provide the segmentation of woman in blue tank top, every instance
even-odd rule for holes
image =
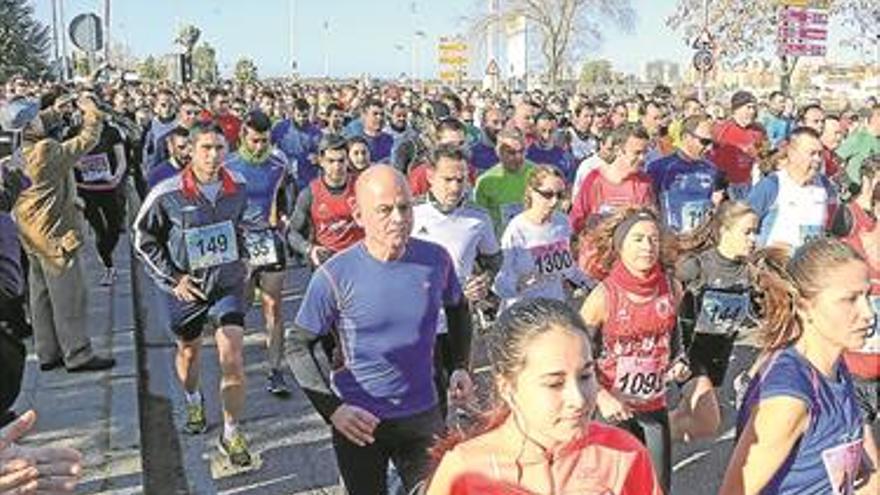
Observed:
[[[837,240],[821,239],[802,246],[789,261],[786,251],[773,248],[763,250],[756,255],[755,289],[760,299],[761,332],[759,336],[768,356],[757,377],[751,382],[738,418],[738,440],[720,490],[720,494],[833,494],[878,493],[877,448],[870,431],[864,429],[849,373],[841,358],[843,350],[860,348],[875,317],[868,300],[869,282],[867,265],[855,251]]]

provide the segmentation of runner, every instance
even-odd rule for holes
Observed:
[[[825,175],[833,181],[837,179],[838,175],[842,169],[841,159],[836,152],[843,138],[839,117],[834,114],[829,114],[825,116],[821,133],[821,141],[823,145],[823,156],[825,164],[824,171]]]
[[[725,182],[716,167],[705,159],[706,154],[712,145],[712,119],[704,114],[686,118],[682,125],[681,146],[673,153],[647,165],[647,173],[652,179],[654,190],[659,199],[663,222],[666,228],[678,233],[685,233],[693,230],[703,223],[712,209],[720,203],[724,196]]]
[[[350,171],[355,174],[362,172],[368,168],[373,164],[371,159],[369,146],[366,140],[360,136],[354,136],[347,139],[346,146]]]
[[[444,247],[453,259],[455,272],[465,296],[472,307],[484,304],[492,281],[501,266],[501,251],[488,212],[466,199],[467,155],[458,147],[442,144],[434,152],[428,171],[429,191],[414,208],[413,237],[436,243]],[[447,387],[449,376],[453,370],[452,355],[449,342],[445,315],[441,314],[438,322],[437,341],[435,349],[435,384],[438,388],[441,413],[446,417]]]
[[[436,146],[449,146],[458,147],[464,150],[467,150],[466,135],[466,127],[458,120],[450,118],[444,118],[437,124],[436,133]],[[425,162],[411,168],[408,174],[409,184],[413,195],[417,197],[426,194],[430,187],[427,177],[428,171],[430,167],[430,159]],[[468,184],[469,188],[475,182],[476,176],[476,169],[468,163]]]
[[[868,266],[852,248],[836,240],[820,239],[803,246],[790,260],[785,249],[771,248],[758,253],[755,289],[760,293],[759,313],[763,315],[760,337],[763,347],[770,355],[749,387],[737,422],[738,440],[720,490],[721,495],[766,493],[783,494],[823,493],[852,494],[859,485],[859,493],[876,493],[880,488],[875,467],[878,463],[877,447],[871,434],[865,431],[849,371],[840,358],[844,351],[862,348],[874,321],[874,314],[867,297],[870,289]]]
[[[381,163],[390,162],[392,148],[394,144],[394,140],[392,136],[382,131],[384,119],[383,103],[377,99],[369,99],[364,104],[362,108],[360,120],[362,127],[360,131],[349,134],[347,137],[360,136],[365,139],[369,147],[371,160],[375,163]]]
[[[480,139],[471,147],[472,163],[479,175],[494,166],[500,161],[496,151],[498,134],[503,129],[504,125],[502,111],[496,107],[489,107],[483,113],[480,131]]]
[[[314,269],[321,265],[335,254],[346,249],[363,238],[363,228],[356,223],[353,215],[356,175],[350,172],[346,157],[346,140],[338,135],[324,135],[319,146],[319,162],[322,172],[297,198],[295,209],[290,215],[287,236],[290,246]]]
[[[310,121],[310,115],[311,107],[307,100],[298,97],[293,104],[293,113],[291,118],[285,119],[274,126],[271,132],[271,143],[283,152],[295,173],[297,192],[305,189],[308,185],[319,173],[317,158],[318,143],[322,135],[321,130]]]
[[[224,428],[218,442],[220,450],[234,466],[247,466],[253,462],[244,436],[237,425],[243,413],[245,398],[245,379],[243,357],[243,329],[246,306],[243,295],[247,271],[244,255],[243,230],[247,200],[244,179],[223,168],[226,145],[222,129],[213,125],[195,126],[190,134],[194,148],[192,163],[180,174],[159,184],[145,200],[135,222],[135,250],[141,257],[147,271],[164,292],[172,331],[177,337],[177,375],[183,385],[186,405],[185,431],[191,434],[202,434],[208,427],[200,388],[200,360],[203,328],[209,322],[217,327],[215,335],[221,370],[220,390],[223,403]]]
[[[245,115],[242,125],[241,141],[238,150],[226,159],[226,169],[245,178],[248,204],[245,216],[254,228],[245,233],[245,246],[249,255],[250,277],[245,293],[247,307],[252,303],[258,288],[267,337],[267,359],[269,367],[266,388],[271,393],[277,396],[287,396],[289,392],[282,370],[282,362],[284,355],[284,331],[282,323],[282,294],[286,270],[284,210],[286,202],[284,198],[284,183],[287,165],[284,155],[269,144],[269,134],[272,124],[268,116],[258,110]]]
[[[518,131],[505,129],[500,132],[498,136],[497,153],[500,158],[500,162],[479,176],[476,183],[474,194],[475,202],[488,210],[497,234],[503,232],[508,222],[523,210],[522,203],[528,177],[535,165],[524,158],[524,136]]]
[[[830,182],[820,171],[823,167],[822,152],[823,148],[818,135],[813,129],[804,127],[793,130],[784,157],[780,162],[779,170],[762,179],[749,194],[748,201],[753,210],[759,215],[759,246],[778,244],[788,245],[790,249],[796,249],[808,241],[822,236],[834,213],[837,203],[837,194]]]
[[[412,225],[412,205],[405,177],[390,166],[380,165],[363,172],[357,182],[355,217],[364,228],[366,238],[319,267],[309,284],[292,331],[290,363],[297,380],[314,407],[332,427],[334,451],[347,490],[351,495],[386,494],[388,461],[392,459],[408,492],[427,475],[428,460],[427,449],[442,426],[432,379],[432,355],[440,309],[445,308],[455,371],[451,373],[450,388],[456,398],[469,397],[473,387],[468,373],[470,350],[470,318],[449,255],[438,245],[409,237]],[[315,347],[334,326],[338,331],[344,362],[327,376],[315,359]],[[379,282],[383,290],[375,290]]]
[[[877,216],[874,211],[876,191],[880,188],[880,154],[872,156],[861,162],[859,167],[848,167],[847,172],[842,178],[843,197],[847,200],[846,204],[836,209],[829,231],[837,237],[850,237],[857,236],[865,232],[873,231],[877,223]]]
[[[542,111],[535,117],[535,130],[536,140],[527,148],[526,158],[536,164],[547,164],[555,167],[562,173],[567,185],[573,181],[575,171],[571,157],[567,151],[557,143],[557,118],[550,112]]]
[[[787,97],[782,91],[772,91],[768,98],[768,106],[767,111],[761,121],[762,126],[766,131],[769,142],[770,149],[775,150],[789,137],[795,126],[791,119],[785,115],[786,103]]]
[[[125,147],[122,132],[107,119],[103,127],[98,144],[77,162],[74,171],[78,194],[85,203],[84,215],[95,234],[98,253],[105,270],[99,282],[102,286],[111,286],[116,278],[116,269],[113,263],[113,254],[125,224],[126,194],[124,182],[128,168]]]
[[[867,121],[863,128],[856,129],[843,141],[837,150],[838,154],[847,167],[852,167],[857,168],[863,160],[873,155],[880,154],[880,104],[875,104],[869,111]]]
[[[215,122],[222,130],[230,151],[234,150],[238,144],[241,125],[241,119],[233,114],[230,109],[233,105],[230,93],[226,89],[214,88],[208,92],[208,101],[210,104],[210,108],[203,111],[199,120]]]
[[[152,168],[149,172],[147,178],[147,184],[148,190],[152,190],[157,184],[166,179],[176,175],[190,163],[192,152],[192,144],[189,137],[189,130],[181,126],[179,126],[168,132],[164,139],[169,151],[169,157]]]
[[[728,201],[721,204],[712,219],[693,232],[686,245],[687,252],[703,251],[681,258],[676,267],[676,278],[683,283],[686,293],[679,311],[679,321],[685,335],[691,335],[688,351],[692,380],[686,385],[677,408],[670,413],[671,434],[673,441],[706,438],[715,435],[721,423],[721,414],[718,397],[715,392],[723,383],[735,341],[740,334],[753,328],[756,323],[751,301],[749,269],[747,260],[756,246],[757,216],[745,203]]]
[[[611,133],[603,130],[601,134],[596,136],[597,147],[595,152],[581,162],[578,166],[572,186],[571,198],[576,198],[580,195],[580,190],[587,175],[594,170],[609,164],[614,161],[613,141],[610,139]]]
[[[619,211],[601,223],[589,238],[595,244],[599,258],[609,274],[588,296],[580,312],[591,333],[595,346],[600,387],[597,398],[597,408],[604,420],[630,431],[646,445],[665,493],[669,493],[671,482],[671,444],[669,418],[666,400],[666,380],[683,381],[689,374],[686,352],[682,345],[680,330],[676,324],[677,288],[664,273],[661,262],[660,233],[660,222],[650,210],[628,208]]]
[[[176,107],[174,94],[170,89],[161,88],[156,95],[156,100],[153,107],[154,115],[145,128],[141,141],[142,158],[141,163],[141,173],[145,177],[152,168],[161,160],[159,143],[162,137],[178,125],[175,117]]]
[[[537,165],[529,176],[523,202],[526,209],[508,223],[501,239],[503,262],[493,284],[493,290],[502,300],[502,310],[521,300],[541,297],[563,301],[569,300],[576,289],[590,289],[595,284],[583,274],[573,258],[570,242],[571,230],[565,217],[557,208],[566,195],[565,181],[560,170],[550,165]]]
[[[757,101],[753,95],[746,91],[737,91],[731,98],[732,119],[717,123],[713,131],[714,145],[709,161],[716,165],[724,174],[729,183],[729,197],[734,200],[742,200],[746,198],[751,188],[753,170],[757,161],[762,158],[768,146],[764,129],[754,121],[757,113]]]
[[[595,106],[590,102],[584,101],[575,108],[573,114],[572,124],[567,130],[569,135],[571,156],[574,164],[580,164],[592,156],[598,150],[599,140],[592,133],[592,129],[595,110]]]
[[[566,305],[558,301],[539,298],[516,303],[501,316],[488,341],[497,400],[473,432],[448,436],[433,452],[441,460],[427,487],[427,495],[459,495],[476,494],[513,495],[563,493],[618,495],[660,495],[662,491],[652,468],[649,454],[639,442],[625,431],[591,420],[596,405],[598,384],[592,350],[583,321]]]
[[[628,123],[613,131],[609,137],[614,155],[614,160],[590,172],[584,179],[578,195],[572,202],[572,209],[569,215],[570,224],[575,235],[579,235],[587,227],[618,208],[629,206],[646,206],[656,204],[650,177],[642,171],[649,137],[643,128]]]

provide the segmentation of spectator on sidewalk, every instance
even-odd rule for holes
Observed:
[[[24,173],[33,184],[21,194],[13,210],[18,223],[20,239],[29,259],[30,299],[36,351],[41,370],[48,371],[64,365],[70,372],[103,370],[115,366],[115,360],[94,355],[87,332],[87,296],[84,261],[80,251],[83,244],[83,219],[81,209],[77,207],[76,190],[72,169],[75,163],[97,144],[102,129],[102,116],[92,96],[83,95],[76,102],[83,114],[83,125],[79,134],[63,142],[47,137],[46,130],[57,116],[56,110],[47,109],[36,115],[30,103],[22,103],[6,110],[14,113],[23,112],[29,117],[23,132]]]

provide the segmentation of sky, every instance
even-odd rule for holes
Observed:
[[[261,77],[289,75],[292,59],[297,59],[299,74],[307,76],[322,76],[327,71],[333,77],[356,77],[365,73],[379,77],[393,77],[410,72],[414,64],[412,46],[415,39],[415,63],[419,77],[434,77],[438,69],[436,45],[440,37],[463,33],[466,29],[465,17],[474,15],[487,5],[485,0],[263,0],[111,0],[111,40],[125,44],[136,57],[173,53],[173,40],[180,26],[190,23],[201,28],[202,38],[217,49],[221,74],[229,76],[237,59],[246,56],[255,60]],[[631,0],[638,15],[633,33],[623,33],[611,26],[603,30],[603,43],[586,57],[610,59],[616,71],[640,74],[646,61],[662,59],[688,64],[693,53],[679,34],[666,27],[665,20],[675,9],[676,0]],[[66,21],[83,12],[103,13],[103,0],[63,0]],[[38,20],[51,24],[51,0],[31,0]],[[472,62],[472,76],[486,66],[486,60]],[[424,38],[414,38],[412,32],[424,32]]]

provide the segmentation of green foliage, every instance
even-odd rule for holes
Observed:
[[[48,63],[51,41],[50,28],[42,24],[34,18],[34,9],[27,0],[0,0],[0,82],[14,75],[23,75],[30,78],[37,78],[46,76],[49,68]]]

